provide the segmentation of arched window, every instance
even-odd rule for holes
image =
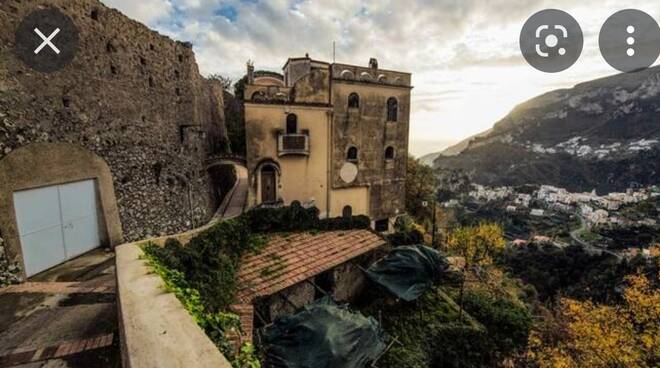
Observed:
[[[349,94],[348,99],[348,107],[351,108],[359,108],[360,102],[360,98],[358,94],[353,92],[354,93]]]
[[[297,116],[294,114],[288,114],[286,120],[286,134],[296,134],[297,132]]]
[[[347,152],[347,156],[346,157],[347,161],[357,161],[358,159],[358,149],[355,147],[350,147]]]
[[[398,119],[398,102],[396,98],[392,97],[390,97],[387,101],[387,120],[390,121],[397,121]]]
[[[385,151],[385,158],[386,160],[390,160],[394,159],[395,153],[394,147],[390,146],[388,146]]]
[[[262,91],[257,91],[252,94],[251,99],[252,101],[259,102],[265,101],[266,98],[264,92]]]
[[[343,207],[342,213],[342,217],[347,218],[353,217],[352,216],[352,207],[349,205],[347,205]]]

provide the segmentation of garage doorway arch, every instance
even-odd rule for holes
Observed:
[[[103,159],[94,153],[80,146],[62,142],[55,143],[33,143],[12,151],[0,161],[0,180],[3,184],[0,188],[0,203],[7,204],[0,207],[0,229],[6,243],[7,254],[10,262],[22,265],[23,276],[28,276],[25,271],[26,262],[21,245],[21,235],[16,214],[17,207],[15,202],[16,194],[33,190],[51,199],[55,196],[47,196],[49,190],[77,190],[77,183],[81,183],[89,197],[95,199],[99,244],[108,248],[123,243],[123,234],[114,189],[112,175],[109,167]],[[31,221],[24,216],[23,223]],[[90,212],[88,218],[93,218]]]

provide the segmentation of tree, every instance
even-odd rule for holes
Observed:
[[[431,203],[434,199],[434,194],[436,187],[436,180],[434,172],[432,168],[423,164],[412,156],[408,156],[406,178],[406,210],[410,215],[414,217],[416,221],[423,224],[429,222],[432,216],[432,208]],[[422,202],[427,202],[428,204],[425,208]]]
[[[492,263],[495,256],[501,253],[505,245],[502,228],[496,224],[489,224],[483,223],[477,226],[460,227],[451,231],[447,239],[447,245],[449,249],[464,259],[462,270],[463,276],[460,288],[460,320],[462,323],[463,302],[465,283],[469,273],[473,273],[478,276],[481,267]]]
[[[510,357],[517,352],[524,352],[527,346],[529,335],[533,325],[532,316],[524,304],[510,299],[505,293],[491,293],[484,290],[471,290],[466,293],[464,306],[467,313],[481,323],[487,330],[488,349],[492,355],[499,355],[499,361],[504,357]]]
[[[660,290],[652,285],[647,276],[639,274],[626,277],[627,286],[624,292],[624,302],[621,306],[602,305],[587,301],[579,301],[562,298],[554,330],[559,329],[561,338],[556,337],[557,332],[535,332],[530,339],[530,357],[542,368],[559,367],[566,368],[589,367],[598,368],[621,367],[654,367],[660,360]]]
[[[218,81],[221,85],[224,91],[229,91],[233,82],[233,80],[229,77],[218,74],[212,74],[208,76],[208,79]]]

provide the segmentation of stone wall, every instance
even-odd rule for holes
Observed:
[[[279,318],[285,316],[290,315],[295,313],[297,309],[309,304],[313,302],[315,298],[315,289],[310,283],[302,282],[271,296],[267,299],[267,303],[270,321],[274,321]]]
[[[226,146],[226,130],[224,125],[222,89],[217,82],[211,82],[200,76],[191,45],[172,40],[155,32],[94,0],[76,0],[28,1],[6,0],[0,5],[0,61],[0,160],[17,148],[36,142],[67,142],[82,146],[105,160],[111,169],[125,239],[129,241],[160,234],[180,232],[206,222],[215,210],[217,199],[213,197],[213,184],[203,163],[207,155]],[[50,74],[43,74],[30,69],[13,55],[14,30],[25,15],[45,5],[55,7],[70,17],[80,30],[79,50],[72,63],[61,70]]]
[[[358,262],[350,261],[333,269],[332,274],[334,280],[334,284],[332,290],[332,294],[335,300],[339,302],[351,302],[362,293],[367,284],[367,280],[363,271],[358,266]]]
[[[22,282],[23,280],[21,276],[21,269],[19,265],[15,263],[11,263],[6,253],[6,245],[3,238],[0,232],[0,288],[2,288],[14,284]]]
[[[410,87],[348,81],[341,79],[333,79],[333,97],[334,115],[332,184],[334,188],[344,188],[370,186],[370,217],[374,220],[393,217],[405,211],[405,178],[408,150],[408,139],[410,108]],[[347,183],[342,180],[339,173],[346,160],[347,151],[351,147],[358,148],[358,174],[354,182]],[[394,122],[387,120],[387,101],[391,96],[398,100],[398,120]],[[360,97],[359,108],[348,108],[348,96],[352,93],[357,93]],[[386,147],[392,147],[396,153],[391,161],[385,158]]]

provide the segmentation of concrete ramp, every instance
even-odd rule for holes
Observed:
[[[230,219],[238,216],[242,214],[246,206],[248,186],[248,181],[247,168],[239,165],[234,165],[236,172],[237,181],[232,189],[227,195],[220,206],[214,217],[214,220]]]

